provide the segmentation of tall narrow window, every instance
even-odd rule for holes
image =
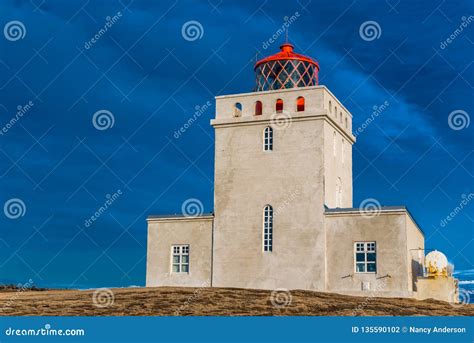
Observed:
[[[300,96],[301,97],[298,97],[296,102],[297,104],[297,112],[300,112],[305,110],[305,98]]]
[[[173,245],[172,248],[172,272],[175,273],[189,273],[189,245]]]
[[[273,130],[271,127],[267,127],[264,129],[263,142],[263,150],[266,151],[272,151],[273,149]]]
[[[266,252],[271,252],[273,247],[273,210],[272,206],[268,205],[264,207],[263,218],[263,250]]]
[[[262,113],[262,102],[260,101],[256,101],[255,104],[255,115],[261,115]]]
[[[345,127],[348,128],[348,119],[346,116],[345,121]]]
[[[234,117],[240,117],[242,113],[242,104],[240,103],[235,103],[234,106]]]
[[[376,273],[376,242],[357,242],[354,244],[355,264],[355,273]]]
[[[336,133],[334,130],[333,135],[333,155],[336,156]]]
[[[275,109],[277,113],[279,113],[283,112],[283,100],[281,99],[277,99],[275,106]]]

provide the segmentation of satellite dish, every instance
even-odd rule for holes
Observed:
[[[436,250],[434,250],[426,255],[425,260],[425,265],[429,276],[448,276],[448,261],[446,256],[442,253]]]

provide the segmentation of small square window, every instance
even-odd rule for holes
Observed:
[[[358,273],[376,273],[376,242],[356,242],[354,245],[354,251],[355,249],[354,255],[355,271]]]
[[[170,270],[174,273],[189,273],[189,245],[176,245],[172,246],[171,253],[172,251],[171,262],[172,265]]]

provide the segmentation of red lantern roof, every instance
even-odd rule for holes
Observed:
[[[319,66],[318,62],[310,57],[299,54],[293,52],[294,47],[291,43],[285,43],[280,46],[281,51],[275,54],[262,59],[256,62],[254,69],[255,69],[260,65],[271,61],[280,60],[298,60],[307,62],[312,64],[316,66],[319,72]]]
[[[256,74],[256,91],[261,91],[313,86],[318,85],[318,80],[319,64],[312,58],[299,54],[293,52],[294,46],[288,42],[280,46],[281,51],[275,54],[260,60],[256,62],[254,69]]]

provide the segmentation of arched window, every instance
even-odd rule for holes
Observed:
[[[266,151],[272,151],[273,149],[273,130],[271,127],[267,127],[264,129],[263,142],[263,150]]]
[[[262,115],[262,102],[260,101],[256,101],[255,104],[255,115]]]
[[[268,205],[267,204],[264,208],[263,213],[263,251],[267,252],[271,252],[273,247],[273,210],[272,206]]]
[[[348,119],[346,116],[345,121],[345,127],[348,128]]]
[[[242,104],[240,103],[235,103],[234,106],[234,117],[240,117],[242,113]]]
[[[283,100],[281,99],[277,99],[275,107],[277,113],[281,113],[283,110]]]
[[[300,97],[302,96],[298,97],[296,102],[297,104],[297,112],[300,112],[305,110],[305,101],[304,97]]]
[[[342,112],[340,112],[340,115],[339,120],[342,125],[342,121],[343,115],[342,117]]]
[[[337,118],[337,106],[335,106],[334,109],[336,120]]]
[[[336,133],[334,130],[333,137],[333,155],[336,156]]]
[[[332,113],[332,103],[333,102],[329,101],[329,112]]]

